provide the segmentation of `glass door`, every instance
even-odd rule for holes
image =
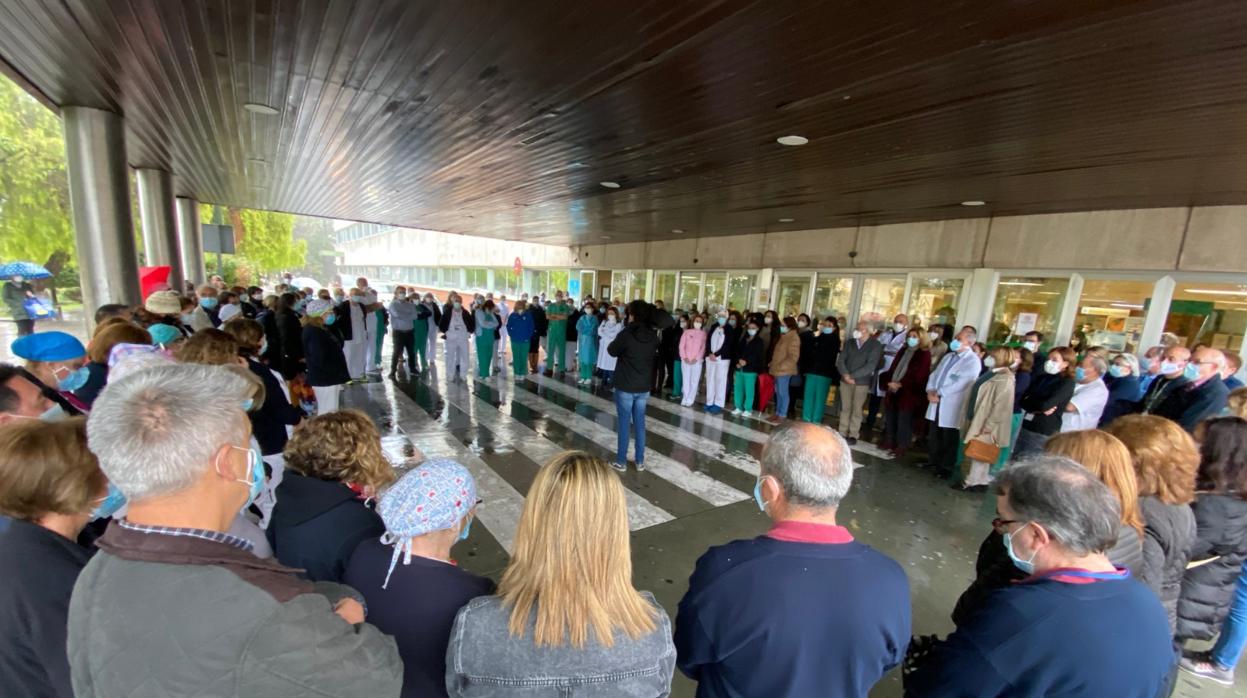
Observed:
[[[701,301],[700,297],[702,284],[702,273],[695,271],[679,272],[678,281],[676,307],[686,312],[691,312],[695,309],[701,310]]]
[[[858,317],[880,326],[890,323],[893,317],[902,311],[906,281],[904,277],[867,277],[862,279],[862,291]]]
[[[811,286],[810,282],[811,278],[809,274],[789,275],[779,274],[777,278],[777,290],[775,296],[774,308],[782,317],[795,316],[805,311],[810,297]]]
[[[829,316],[836,317],[841,326],[845,325],[850,314],[854,285],[854,276],[842,276],[832,273],[818,273],[814,295],[813,312],[815,316],[815,322]]]

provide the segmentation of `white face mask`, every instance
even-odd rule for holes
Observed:
[[[1023,347],[1029,351],[1034,352],[1038,350],[1038,342],[1032,341],[1027,341],[1023,343]]]
[[[765,318],[764,316],[764,324],[768,325],[772,324],[772,319],[770,316],[766,316]]]
[[[863,335],[862,331],[857,330],[852,331],[852,337],[855,339],[861,339]]]
[[[1056,361],[1050,359],[1045,362],[1044,367],[1045,374],[1055,375],[1060,372],[1061,368],[1060,364]]]
[[[906,325],[897,321],[893,326],[895,332],[902,332],[906,329]]]
[[[679,326],[682,330],[683,329],[687,328],[687,322],[683,320],[679,320]]]
[[[694,322],[694,328],[697,329],[702,329],[703,325],[703,322],[699,320]]]
[[[928,332],[928,336],[931,341],[936,341],[941,337],[940,333],[936,332]]]
[[[803,320],[798,320],[797,322],[798,328],[803,329],[807,327],[809,323]]]
[[[990,356],[983,359],[983,365],[987,368],[995,368],[995,358]]]

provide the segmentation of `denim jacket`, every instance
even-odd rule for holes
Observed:
[[[446,688],[452,698],[474,698],[498,696],[577,698],[587,696],[659,698],[668,696],[675,663],[675,651],[669,617],[648,592],[641,592],[657,611],[655,631],[634,641],[624,633],[617,631],[613,648],[599,646],[591,630],[584,647],[577,649],[569,645],[537,647],[533,641],[533,620],[522,638],[511,637],[508,628],[510,611],[496,595],[476,598],[459,611],[451,635],[446,658]]]

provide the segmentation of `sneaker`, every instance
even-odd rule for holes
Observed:
[[[734,416],[738,416],[742,414],[742,410],[738,409],[733,409],[730,413]]]
[[[750,410],[746,410],[740,413],[742,417],[747,418],[751,418],[753,415],[751,411]]]
[[[636,468],[638,472],[643,472],[647,469],[646,468],[645,464],[641,462],[637,462],[636,464]]]
[[[612,467],[617,471],[622,473],[627,471],[627,465],[615,462],[613,462]]]
[[[1200,658],[1182,657],[1179,665],[1181,670],[1197,677],[1209,679],[1224,686],[1234,686],[1234,673],[1232,669],[1223,669],[1206,657]]]

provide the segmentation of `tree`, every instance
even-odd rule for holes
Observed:
[[[0,78],[0,257],[3,261],[24,260],[42,264],[55,275],[76,259],[74,235],[71,222],[63,134],[59,118],[10,80]]]
[[[257,283],[263,273],[281,270],[302,269],[306,263],[307,240],[294,240],[293,230],[296,217],[290,214],[235,208],[224,209],[208,204],[201,204],[200,216],[203,223],[223,222],[233,227],[236,255],[227,255],[223,261],[226,280],[241,283]],[[214,255],[208,254],[205,260],[209,269],[215,269]]]

